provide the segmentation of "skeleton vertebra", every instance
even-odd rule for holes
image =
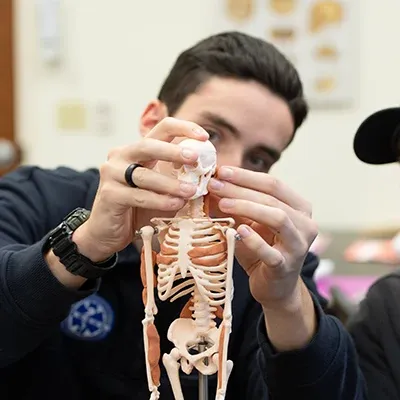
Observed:
[[[227,351],[232,319],[231,304],[233,293],[232,273],[236,232],[233,228],[235,222],[232,218],[212,219],[205,213],[204,197],[207,193],[207,185],[216,167],[216,154],[214,146],[209,142],[201,142],[188,139],[182,142],[182,146],[195,148],[199,153],[199,159],[196,167],[189,168],[184,165],[178,172],[178,178],[198,184],[198,191],[188,203],[187,207],[172,219],[152,218],[155,228],[149,226],[143,227],[140,232],[143,239],[142,261],[141,270],[144,288],[143,299],[145,306],[145,316],[143,323],[147,376],[151,395],[150,400],[159,399],[160,370],[158,365],[160,356],[159,338],[154,323],[154,317],[157,313],[153,289],[157,287],[158,297],[163,301],[173,301],[188,294],[192,295],[181,312],[180,318],[172,322],[168,331],[168,338],[175,346],[170,354],[164,354],[162,360],[170,380],[175,399],[184,400],[179,378],[179,367],[188,375],[194,368],[204,375],[210,375],[218,372],[218,378],[216,400],[223,400],[233,363],[227,359]],[[160,244],[160,251],[157,255],[152,249],[152,240],[156,233]],[[215,321],[216,316],[222,320],[218,327]],[[154,272],[156,262],[158,266],[157,277]]]

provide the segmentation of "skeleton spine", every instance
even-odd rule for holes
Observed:
[[[207,300],[200,294],[197,287],[195,286],[193,294],[193,306],[189,309],[192,311],[192,315],[198,336],[206,336],[210,329],[216,326],[215,320],[215,314],[216,308],[211,306]]]

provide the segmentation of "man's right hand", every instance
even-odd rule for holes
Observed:
[[[145,137],[135,144],[115,149],[109,153],[107,162],[100,167],[100,182],[89,220],[75,231],[73,238],[80,252],[94,262],[98,262],[106,259],[113,254],[124,249],[133,239],[135,232],[133,213],[133,208],[144,208],[162,211],[177,211],[184,205],[184,201],[195,193],[196,189],[193,185],[180,182],[175,178],[163,175],[154,169],[158,161],[165,161],[177,164],[195,164],[198,156],[188,149],[183,149],[172,141],[176,138],[191,138],[204,141],[208,139],[208,134],[202,127],[190,122],[167,117],[152,129]],[[134,170],[132,178],[137,188],[130,187],[125,180],[125,171],[133,162],[142,165]]]

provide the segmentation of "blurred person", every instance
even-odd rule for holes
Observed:
[[[205,38],[180,54],[162,86],[157,99],[148,104],[140,118],[141,139],[134,144],[111,150],[106,161],[100,168],[79,172],[65,167],[49,170],[31,166],[22,167],[0,180],[0,397],[6,399],[148,399],[142,323],[144,311],[140,273],[140,241],[132,242],[135,232],[156,216],[172,217],[196,191],[195,186],[183,185],[170,174],[171,164],[196,164],[197,154],[182,152],[177,143],[186,138],[211,141],[217,149],[218,161],[217,179],[211,181],[209,187],[212,216],[229,215],[235,218],[241,239],[236,246],[234,273],[233,323],[228,357],[234,363],[225,399],[364,399],[364,387],[351,338],[338,320],[323,313],[327,302],[319,296],[312,278],[319,261],[309,250],[318,229],[311,217],[311,204],[286,185],[267,173],[292,141],[308,112],[301,81],[295,68],[274,46],[262,40],[238,32],[227,32]],[[172,345],[167,338],[168,326],[179,316],[188,296],[171,303],[157,302],[159,310],[155,320],[161,343],[161,354],[170,352]],[[185,399],[198,399],[198,376],[180,374]],[[172,399],[171,387],[161,362],[161,399]],[[209,397],[215,398],[216,376],[209,376]]]
[[[399,303],[400,283],[400,272],[397,270],[378,279],[370,288],[356,313],[349,322],[349,329],[354,339],[360,361],[360,365],[366,380],[369,398],[373,400],[400,399],[400,307]],[[378,111],[367,118],[360,126],[354,138],[354,147],[355,153],[360,160],[368,164],[381,165],[398,162],[400,154],[400,108],[391,108]],[[393,252],[400,247],[394,243],[398,240],[396,236],[393,245]]]

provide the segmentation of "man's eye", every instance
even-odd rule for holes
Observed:
[[[248,158],[249,169],[257,171],[266,172],[270,169],[271,165],[271,162],[263,157],[255,155],[253,155]]]
[[[218,132],[211,130],[207,129],[207,131],[209,135],[209,141],[211,141],[214,145],[220,142],[221,138],[221,136]]]

